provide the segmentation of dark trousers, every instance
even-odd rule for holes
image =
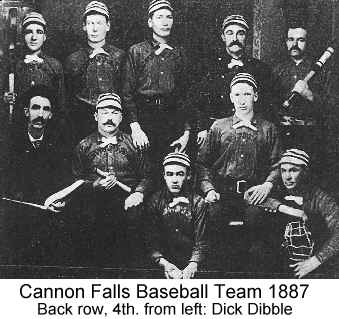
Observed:
[[[142,207],[134,207],[125,211],[124,208],[124,202],[128,194],[119,190],[114,191],[98,191],[88,196],[82,207],[79,207],[80,213],[74,215],[70,222],[72,230],[72,241],[74,249],[74,264],[79,265],[102,267],[114,267],[129,266],[134,267],[142,263],[142,259],[145,254],[140,227]]]
[[[220,201],[212,206],[208,232],[210,240],[210,255],[207,268],[227,272],[232,272],[251,273],[255,274],[264,273],[270,273],[275,271],[275,267],[272,261],[273,256],[279,254],[279,239],[275,237],[272,219],[266,215],[263,211],[255,207],[248,206],[243,199],[243,194],[237,194],[233,192],[226,192],[221,195]],[[239,222],[243,222],[242,226]]]

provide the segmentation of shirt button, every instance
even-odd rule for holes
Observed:
[[[220,61],[223,59],[220,57],[217,59]]]
[[[162,71],[159,73],[162,75],[165,73]]]
[[[244,142],[246,142],[246,139],[244,138],[241,140]]]
[[[161,61],[164,61],[165,60],[163,56],[161,59]]]
[[[98,77],[98,80],[101,81],[102,81],[102,77]]]
[[[220,75],[222,76],[220,77],[224,79],[226,77],[224,75]]]
[[[242,154],[239,156],[242,158],[245,156]]]
[[[224,97],[224,95],[219,96],[223,99]]]
[[[178,230],[176,227],[175,232],[179,232],[179,228]]]

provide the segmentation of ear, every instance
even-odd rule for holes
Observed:
[[[232,92],[229,93],[231,94],[229,94],[231,102],[234,103],[233,96]]]
[[[97,123],[98,121],[98,116],[96,111],[94,114],[94,118]]]
[[[51,112],[49,115],[48,119],[51,119],[53,117],[53,113]]]
[[[148,27],[151,28],[152,28],[152,19],[150,18],[148,18]]]
[[[82,26],[82,30],[85,32],[87,32],[86,21],[84,21]]]
[[[224,34],[223,31],[221,34],[221,38],[223,42],[226,42],[226,39]]]
[[[254,92],[254,102],[257,102],[258,98],[258,92]]]
[[[106,27],[107,33],[110,29],[111,25],[110,26],[110,21],[107,21],[107,25]]]
[[[27,118],[29,118],[29,109],[25,107],[24,109],[24,113]]]

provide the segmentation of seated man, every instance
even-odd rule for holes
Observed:
[[[72,138],[67,134],[68,130],[63,127],[58,117],[54,114],[56,103],[56,96],[47,86],[37,85],[25,92],[24,99],[26,121],[25,125],[15,125],[12,129],[9,146],[10,150],[9,165],[6,171],[6,195],[12,199],[42,204],[47,196],[56,191],[67,182],[71,173]],[[54,230],[63,223],[58,215],[52,216],[41,210],[20,205],[15,206],[15,210],[8,212],[7,226],[13,261],[25,263],[53,263],[53,258],[58,258],[58,253],[53,250],[60,241],[56,239],[57,232]]]
[[[150,165],[146,155],[134,146],[130,135],[126,134],[119,130],[119,126],[122,120],[122,110],[120,97],[113,93],[106,93],[99,96],[96,107],[95,118],[97,122],[97,131],[80,141],[76,148],[73,166],[74,176],[85,181],[82,195],[85,202],[78,221],[73,221],[75,228],[73,233],[81,236],[73,239],[79,253],[80,262],[93,263],[99,266],[117,264],[124,261],[119,258],[128,257],[130,262],[133,257],[136,262],[137,247],[141,245],[137,226],[144,197],[150,189]]]
[[[247,73],[238,73],[232,80],[230,86],[230,98],[235,108],[235,115],[215,121],[210,130],[205,143],[200,150],[197,159],[198,180],[202,191],[208,202],[218,203],[211,218],[212,237],[214,251],[211,260],[216,262],[210,266],[232,271],[251,270],[245,268],[250,265],[240,257],[243,252],[248,259],[248,243],[254,239],[248,237],[248,229],[242,234],[231,230],[236,228],[228,226],[244,223],[246,206],[244,195],[249,197],[249,202],[253,204],[260,203],[267,197],[278,177],[278,169],[272,170],[271,166],[277,161],[279,150],[279,141],[277,129],[274,124],[263,119],[254,112],[254,105],[258,98],[257,83],[253,76]],[[255,232],[251,233],[256,236]]]
[[[279,195],[272,198],[268,198],[261,206],[272,212],[280,212],[294,217],[284,221],[285,229],[283,246],[285,249],[285,262],[293,271],[295,276],[300,278],[305,276],[315,270],[323,264],[326,264],[323,267],[319,268],[319,272],[329,275],[334,271],[333,275],[338,275],[339,229],[339,208],[336,202],[330,196],[320,189],[311,181],[308,169],[309,165],[309,155],[300,149],[288,149],[282,156],[279,162],[281,177],[283,185]]]
[[[190,158],[184,153],[175,152],[167,155],[163,161],[164,173],[164,178],[166,185],[163,189],[154,194],[148,203],[146,212],[147,242],[151,252],[151,259],[163,269],[165,277],[176,279],[183,278],[185,279],[194,277],[199,266],[206,254],[207,246],[205,232],[208,213],[207,206],[202,197],[189,191],[187,183],[190,176]]]

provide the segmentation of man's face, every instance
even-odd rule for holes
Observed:
[[[287,190],[293,190],[299,185],[301,180],[304,175],[304,168],[301,166],[292,164],[284,163],[286,164],[281,164],[280,168],[281,176],[283,183]]]
[[[226,52],[236,54],[243,51],[245,47],[246,37],[246,29],[243,27],[239,25],[234,24],[232,25],[228,25],[224,30],[221,36],[226,46]]]
[[[173,24],[173,15],[171,11],[167,9],[160,9],[154,12],[152,17],[148,19],[148,24],[151,29],[152,29],[154,34],[162,38],[166,38],[170,36],[171,31]]]
[[[113,134],[117,131],[120,124],[122,120],[122,115],[121,111],[118,110],[113,108],[107,108],[99,108],[95,114],[95,120],[97,121],[98,125],[98,129],[99,133]]]
[[[33,129],[40,130],[44,129],[47,124],[47,123],[52,117],[52,107],[50,102],[48,98],[43,97],[39,96],[35,96],[30,99],[30,101],[29,108],[25,108],[25,113],[28,120],[28,127]]]
[[[305,29],[301,28],[290,28],[288,31],[286,43],[289,55],[293,58],[296,59],[301,59],[304,55],[306,47],[306,40],[307,32]]]
[[[93,14],[87,16],[84,24],[83,29],[87,34],[87,38],[90,43],[99,43],[105,40],[107,32],[110,30],[110,24],[106,19],[106,17],[100,14]]]
[[[32,53],[39,51],[42,47],[46,39],[46,36],[44,28],[39,24],[29,24],[24,30],[24,38],[26,46]]]
[[[233,85],[231,89],[230,96],[231,101],[234,105],[236,113],[239,115],[247,115],[253,112],[254,107],[254,103],[257,101],[258,97],[257,92],[255,92],[253,87],[250,85],[246,83],[238,83],[234,85]]]
[[[173,195],[180,193],[181,189],[182,189],[183,185],[187,178],[187,168],[180,165],[174,164],[169,164],[164,167],[164,178],[168,189]]]

